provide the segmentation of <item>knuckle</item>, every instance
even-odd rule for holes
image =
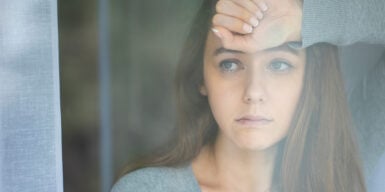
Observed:
[[[228,20],[230,21],[225,21],[227,22],[223,25],[229,26],[229,28],[232,28],[230,29],[236,32],[243,33],[243,23],[239,21],[235,20]]]
[[[242,19],[244,20],[248,20],[253,16],[251,14],[246,11],[243,11],[241,14]]]
[[[244,23],[242,22],[237,22],[233,24],[235,25],[233,26],[236,26],[237,31],[241,33],[244,33]]]
[[[255,12],[259,11],[259,9],[256,5],[252,4],[252,6],[250,6],[251,11],[254,13],[257,13]]]
[[[242,32],[243,30],[243,26],[242,22],[240,22],[236,20],[226,20],[228,21],[224,21],[223,25],[227,26],[230,30],[233,30],[237,32]]]
[[[258,7],[249,0],[242,0],[244,5],[246,5],[244,6],[248,8],[245,8],[244,12],[247,13],[246,17],[251,17],[251,13],[250,15],[249,11],[253,13],[254,13],[258,11]]]

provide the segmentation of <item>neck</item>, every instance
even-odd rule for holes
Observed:
[[[263,150],[259,150],[241,149],[226,141],[219,136],[218,139],[212,148],[207,147],[203,149],[196,162],[204,162],[201,167],[201,169],[205,174],[209,174],[211,176],[204,177],[201,172],[197,174],[204,178],[214,178],[207,183],[214,183],[212,184],[224,190],[222,191],[263,192],[269,191],[270,187],[271,187],[275,161],[276,151],[276,147]]]

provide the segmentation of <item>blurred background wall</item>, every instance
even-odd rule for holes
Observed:
[[[145,1],[137,0],[115,0],[108,3],[109,18],[108,22],[110,34],[110,66],[111,123],[112,143],[111,160],[112,176],[115,180],[125,165],[136,157],[150,151],[156,146],[164,142],[173,126],[174,117],[173,90],[174,71],[183,42],[189,30],[188,27],[201,1],[177,0],[149,0]],[[100,112],[99,95],[100,81],[98,65],[98,50],[100,45],[98,41],[98,2],[93,0],[58,0],[59,22],[61,86],[63,141],[64,182],[64,190],[72,192],[101,191],[100,150]]]

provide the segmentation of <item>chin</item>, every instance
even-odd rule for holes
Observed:
[[[263,151],[271,149],[275,147],[282,139],[283,138],[275,139],[277,138],[261,137],[244,137],[242,138],[236,142],[236,144],[241,150],[256,151]]]
[[[275,146],[275,144],[258,143],[248,143],[246,144],[238,144],[238,147],[243,150],[252,151],[256,151],[256,152],[260,151],[264,151],[271,148]]]

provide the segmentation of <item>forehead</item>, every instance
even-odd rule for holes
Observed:
[[[295,56],[301,57],[305,54],[305,50],[303,49],[295,49],[289,46],[288,43],[285,43],[276,47],[272,47],[256,52],[245,52],[238,50],[231,49],[227,49],[223,47],[221,41],[214,33],[210,31],[206,40],[205,51],[205,56],[217,56],[223,53],[247,54],[266,53],[280,52],[284,52],[289,53]]]

